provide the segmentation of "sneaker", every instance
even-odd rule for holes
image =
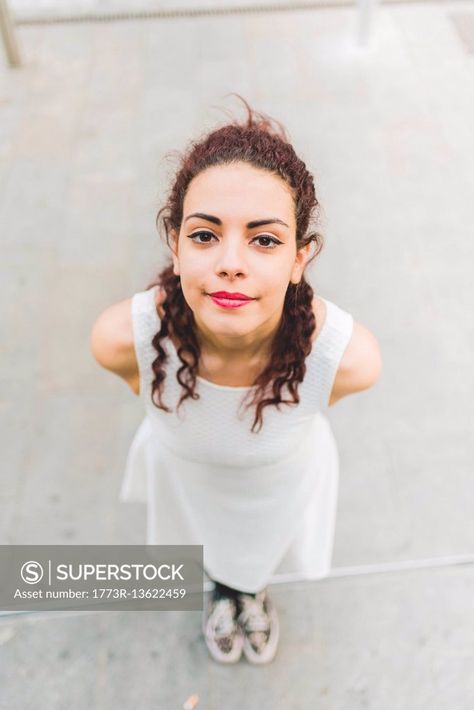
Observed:
[[[243,646],[243,653],[249,662],[257,664],[269,663],[275,657],[278,645],[279,635],[279,622],[276,610],[265,588],[253,597],[244,593],[238,594],[238,603],[239,611],[237,620],[242,629],[244,635]]]
[[[243,634],[237,622],[237,603],[234,598],[226,597],[217,597],[211,594],[204,607],[202,618],[202,625],[204,637],[211,656],[217,661],[224,663],[234,663],[240,660],[243,648]]]

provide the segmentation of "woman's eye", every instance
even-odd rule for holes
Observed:
[[[211,239],[209,239],[215,236],[210,232],[201,230],[190,235],[187,237],[199,244],[206,244],[210,243]],[[274,248],[282,242],[268,235],[260,235],[256,237],[251,241],[260,240],[266,240],[267,244],[259,244],[259,246],[263,247],[268,250]],[[204,241],[194,239],[197,237],[202,237],[209,237]],[[269,240],[270,244],[268,244]]]
[[[215,236],[213,235],[209,232],[205,231],[199,231],[192,234],[187,237],[194,241],[194,238],[202,235],[210,237],[211,237]],[[195,242],[199,244],[209,243],[209,240],[205,240],[204,242],[200,241]]]
[[[272,249],[276,247],[279,244],[281,244],[281,242],[272,237],[265,235],[261,235],[254,238],[257,240],[261,240],[261,239],[265,240],[269,240],[272,244],[272,246],[259,244],[261,245],[259,246],[263,246],[268,249]]]

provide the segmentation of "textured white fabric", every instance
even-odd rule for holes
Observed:
[[[129,450],[120,495],[121,501],[140,501],[147,504],[146,544],[203,544],[204,570],[214,579],[242,591],[256,592],[286,573],[296,573],[309,580],[328,576],[331,565],[338,491],[339,461],[336,443],[325,412],[340,361],[352,334],[354,317],[325,298],[326,319],[307,359],[305,377],[298,390],[300,399],[299,405],[268,406],[263,409],[263,428],[257,433],[250,432],[256,408],[238,408],[250,388],[216,385],[198,376],[196,390],[200,399],[186,399],[177,414],[175,408],[182,390],[175,373],[182,364],[169,337],[161,342],[168,356],[163,394],[163,402],[174,410],[171,414],[159,409],[151,402],[152,363],[157,354],[151,342],[160,327],[153,288],[133,295],[132,312],[134,340],[140,375],[140,398],[145,410],[145,416],[134,437]],[[283,389],[284,399],[290,397]]]

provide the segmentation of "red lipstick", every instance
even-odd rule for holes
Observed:
[[[233,292],[219,291],[209,294],[210,297],[216,305],[226,308],[237,308],[252,302],[255,299],[239,292]]]

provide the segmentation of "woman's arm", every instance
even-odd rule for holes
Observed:
[[[139,373],[134,346],[131,311],[131,298],[125,300],[110,306],[102,312],[93,325],[90,336],[90,348],[95,359],[104,368],[116,374],[125,380],[135,394],[139,395]]]
[[[382,371],[382,360],[380,348],[377,340],[373,333],[360,323],[354,321],[352,336],[341,360],[335,379],[329,402],[329,407],[343,397],[369,388],[378,380]]]

